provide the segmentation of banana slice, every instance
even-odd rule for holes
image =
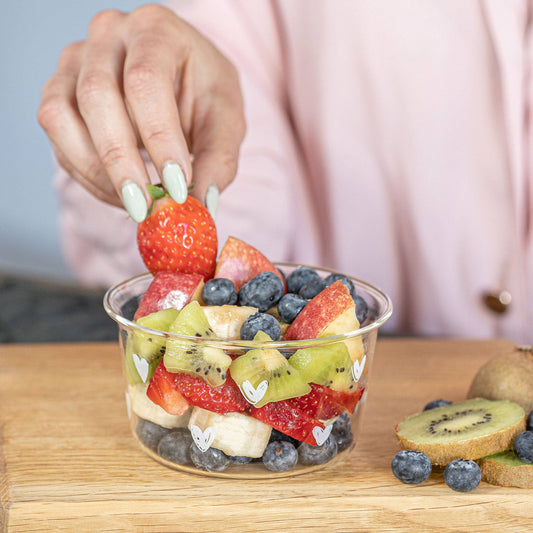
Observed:
[[[240,413],[230,413],[222,415],[194,406],[188,426],[191,431],[191,426],[196,426],[204,434],[212,435],[211,447],[222,450],[227,456],[243,456],[255,458],[261,457],[269,441],[272,428],[256,419]]]
[[[182,427],[187,427],[192,409],[187,410],[184,414],[178,416],[169,414],[158,405],[151,401],[146,394],[148,384],[140,384],[138,385],[129,385],[127,392],[131,409],[138,417],[148,420],[163,427],[170,429]]]
[[[259,310],[255,307],[231,305],[223,305],[221,306],[203,306],[202,308],[207,318],[208,322],[216,337],[227,340],[235,340],[240,339],[240,330],[242,325],[247,318]]]

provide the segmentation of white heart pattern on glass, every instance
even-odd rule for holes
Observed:
[[[192,424],[190,427],[190,431],[193,439],[196,445],[202,452],[206,452],[210,447],[214,440],[215,436],[215,429],[210,427],[206,428],[203,432],[197,425]]]
[[[361,362],[358,360],[355,361],[352,367],[352,374],[354,381],[358,382],[361,376],[365,366],[367,357],[365,353]]]
[[[128,419],[131,418],[131,403],[129,394],[126,391],[125,395],[126,407],[127,411]]]
[[[239,387],[243,395],[250,403],[254,405],[258,403],[264,396],[267,390],[268,386],[268,380],[263,380],[255,389],[249,380],[245,380]]]
[[[315,439],[317,445],[320,446],[326,441],[331,433],[333,426],[334,425],[329,425],[324,428],[322,428],[319,426],[315,426],[312,431],[312,433]]]
[[[136,369],[143,382],[146,383],[148,377],[149,369],[149,365],[148,361],[140,357],[135,353],[133,353],[133,361]]]

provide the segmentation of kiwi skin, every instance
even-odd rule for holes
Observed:
[[[525,429],[526,417],[522,410],[523,416],[512,424],[489,433],[485,435],[462,439],[458,437],[454,442],[425,442],[422,434],[420,439],[414,440],[408,438],[402,434],[405,421],[395,427],[396,435],[403,449],[415,449],[426,454],[434,465],[446,465],[454,459],[460,458],[476,460],[503,450],[510,448],[515,437]],[[438,418],[441,413],[445,413],[455,408],[462,409],[464,404],[491,403],[483,399],[475,399],[448,406],[437,408],[412,417],[431,413]]]
[[[522,347],[495,357],[482,366],[474,378],[468,393],[468,398],[475,398],[479,397],[491,400],[507,400],[521,405],[527,413],[533,410],[533,347]]]
[[[533,488],[533,465],[521,462],[511,450],[506,450],[487,457],[482,458],[477,461],[480,467],[482,474],[482,479],[490,484],[502,486],[510,486],[522,488]]]

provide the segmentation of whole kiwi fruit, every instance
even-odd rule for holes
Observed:
[[[481,367],[473,380],[468,393],[468,398],[483,398],[491,400],[507,400],[519,404],[528,413],[533,410],[533,346],[524,346],[522,347],[515,347],[512,351],[496,356]]]

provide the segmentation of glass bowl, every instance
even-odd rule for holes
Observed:
[[[379,289],[361,280],[348,276],[354,284],[356,294],[366,302],[368,311],[359,328],[344,334],[305,340],[259,342],[178,335],[142,326],[132,320],[139,302],[154,277],[149,272],[126,280],[109,289],[104,296],[104,309],[117,322],[125,380],[127,412],[134,437],[144,452],[166,466],[185,472],[225,478],[250,479],[267,479],[308,473],[332,464],[351,452],[358,440],[361,416],[368,392],[368,377],[376,344],[378,328],[388,320],[393,312],[390,298]],[[244,411],[221,414],[193,405],[178,414],[168,413],[146,395],[157,366],[161,362],[168,342],[185,350],[219,349],[234,359],[253,350],[260,354],[267,350],[277,350],[288,359],[294,354],[324,354],[349,353],[349,369],[333,365],[327,372],[332,386],[309,384],[303,394],[294,398],[262,405],[261,400],[269,386],[268,380],[254,384],[247,380],[240,384],[237,393],[246,399]],[[150,360],[143,358],[139,340],[159,349],[159,356]],[[277,262],[277,266],[286,277],[300,265]],[[339,372],[344,377],[349,376],[350,388],[336,386]],[[328,269],[312,267],[324,278],[334,271]],[[282,383],[283,377],[279,374],[271,378]],[[272,441],[290,443],[267,446]],[[286,470],[272,472],[267,466]]]

